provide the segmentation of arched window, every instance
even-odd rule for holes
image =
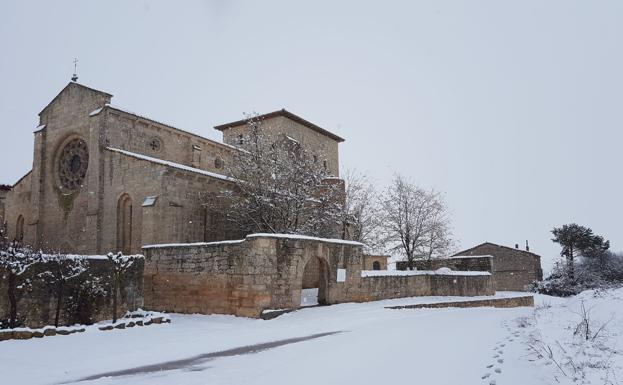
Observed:
[[[21,215],[19,215],[17,221],[16,227],[15,238],[17,241],[22,242],[24,238],[24,217]]]
[[[132,250],[132,199],[128,194],[124,194],[119,199],[117,209],[117,249],[125,254],[130,254]]]
[[[379,261],[374,261],[372,265],[373,270],[381,270],[381,265]]]

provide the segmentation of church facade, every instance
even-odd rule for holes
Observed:
[[[217,142],[111,105],[112,95],[72,82],[67,85],[39,114],[40,124],[34,133],[33,168],[6,193],[4,219],[9,237],[42,250],[81,254],[101,254],[113,251],[140,253],[143,245],[215,241],[241,238],[245,235],[208,209],[206,203],[233,184],[226,171],[236,151],[244,149],[248,126],[242,120],[214,127],[223,133],[223,142]],[[306,147],[333,176],[339,177],[339,158],[338,145],[345,140],[285,110],[281,110],[260,116],[267,131],[272,137],[286,136]]]

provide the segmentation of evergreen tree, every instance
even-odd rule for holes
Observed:
[[[593,234],[592,229],[572,223],[552,230],[553,237],[552,241],[561,245],[561,256],[566,257],[567,277],[572,282],[575,278],[575,257],[580,255],[585,256],[595,255],[603,253],[609,249],[609,242],[601,236]]]

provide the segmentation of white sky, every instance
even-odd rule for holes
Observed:
[[[242,112],[267,112],[283,107],[348,139],[340,146],[342,166],[362,170],[384,185],[396,170],[422,185],[443,191],[454,215],[454,227],[463,249],[486,240],[510,246],[530,240],[531,248],[549,261],[559,252],[550,239],[551,227],[573,221],[589,226],[612,241],[613,249],[623,250],[621,156],[623,109],[623,1],[458,0],[386,2],[340,1],[220,1],[168,2],[1,1],[0,12],[0,183],[13,183],[32,167],[32,131],[38,125],[37,114],[71,79],[74,57],[78,57],[80,82],[114,94],[113,103],[213,139],[221,137],[211,126],[242,118]]]

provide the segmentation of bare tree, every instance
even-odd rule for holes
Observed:
[[[451,221],[445,202],[439,194],[433,193],[435,197],[431,203],[431,210],[428,222],[428,230],[425,235],[425,245],[422,250],[428,260],[441,257],[448,255],[454,246],[454,241],[452,236]]]
[[[124,278],[129,271],[130,267],[138,260],[144,257],[140,255],[123,255],[120,251],[116,254],[110,253],[106,254],[108,259],[112,265],[112,272],[111,276],[112,284],[112,297],[113,301],[112,312],[112,321],[114,324],[117,320],[117,301],[119,289]]]
[[[413,269],[415,259],[419,257],[432,257],[443,253],[451,244],[451,236],[447,211],[445,204],[438,193],[434,191],[427,191],[406,180],[401,175],[396,175],[391,184],[385,191],[380,200],[382,212],[382,242],[388,250],[398,252],[406,257],[409,269]]]
[[[342,214],[342,231],[341,238],[353,240],[363,243],[367,251],[373,251],[378,248],[380,223],[378,201],[378,194],[373,184],[364,174],[354,170],[348,170],[344,172],[345,188],[345,199]]]
[[[57,300],[55,312],[54,324],[57,328],[59,325],[60,312],[62,307],[66,286],[68,282],[79,276],[88,269],[88,260],[83,257],[72,257],[62,254],[54,254],[43,257],[43,260],[49,269],[39,274],[39,277],[43,279],[47,284],[51,286]]]
[[[227,169],[234,185],[231,189],[222,192],[221,198],[226,198],[227,204],[209,206],[246,233],[257,232],[304,234],[325,237],[337,237],[339,233],[339,218],[344,197],[343,185],[339,179],[335,178],[324,168],[323,154],[309,154],[298,141],[283,134],[277,136],[269,135],[263,121],[255,116],[248,116],[247,134],[242,136],[243,148],[236,152]]]
[[[9,307],[9,320],[8,327],[13,328],[17,326],[17,305],[19,293],[29,286],[30,281],[25,274],[29,268],[40,260],[40,253],[36,253],[27,247],[24,247],[16,241],[8,242],[4,233],[0,233],[0,272],[7,280],[8,285],[7,292]]]

